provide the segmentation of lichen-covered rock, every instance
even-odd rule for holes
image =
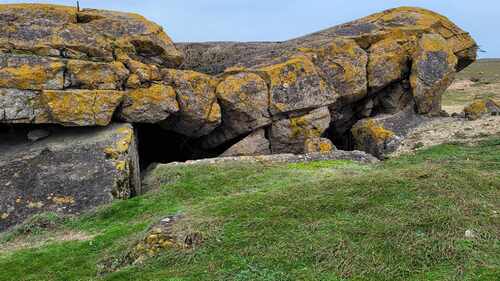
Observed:
[[[176,90],[178,103],[180,108],[179,112],[164,124],[165,127],[181,134],[192,137],[198,137],[206,135],[214,130],[221,122],[221,110],[215,94],[216,80],[210,76],[198,72],[169,69],[164,69],[162,72],[163,79],[167,84],[172,86]]]
[[[271,115],[269,111],[269,96],[267,84],[258,74],[243,72],[225,77],[223,81],[218,84],[216,92],[218,100],[222,110],[222,122],[220,126],[203,140],[203,148],[212,148],[222,144],[239,136],[258,129],[271,123]]]
[[[100,63],[78,60],[68,60],[67,65],[65,87],[87,89],[112,90],[121,90],[129,75],[129,72],[121,62],[105,63]]]
[[[259,72],[263,72],[268,80],[270,85],[270,112],[274,115],[301,110],[310,109],[328,105],[334,102],[336,98],[333,90],[329,90],[326,83],[320,76],[314,64],[306,56],[296,56],[282,63],[270,65],[259,69]]]
[[[64,79],[65,63],[60,60],[51,58],[27,55],[0,54],[0,88],[8,88],[26,90],[41,90],[45,89],[54,90],[59,90],[64,88]]]
[[[175,91],[172,87],[161,84],[154,84],[148,88],[140,88],[128,91],[125,95],[119,115],[122,120],[135,123],[157,123],[166,120],[171,114],[179,111],[179,106],[176,97]]]
[[[348,40],[339,38],[335,38],[326,44],[322,44],[321,47],[305,48],[298,49],[307,54],[318,69],[320,75],[328,86],[326,97],[322,104],[329,105],[333,103],[338,97],[347,102],[357,101],[366,96],[367,92],[367,71],[368,55],[362,48],[358,46],[354,40]]]
[[[372,45],[369,49],[370,59],[367,66],[368,86],[371,92],[376,92],[408,75],[410,68],[411,54],[413,53],[415,46],[414,46],[416,39],[414,35],[408,38],[388,38],[380,41]]]
[[[241,43],[236,42],[190,43],[177,45],[186,55],[182,68],[224,77],[229,73],[233,75],[240,73],[256,73],[267,81],[270,94],[270,111],[273,122],[272,129],[288,122],[290,116],[296,116],[308,111],[327,106],[330,110],[332,122],[325,135],[350,148],[350,130],[359,120],[384,114],[397,114],[406,110],[410,104],[416,104],[416,111],[420,114],[436,115],[441,112],[440,97],[453,79],[455,72],[461,70],[475,60],[477,45],[470,35],[458,27],[445,17],[424,9],[408,7],[402,7],[385,11],[357,20],[284,42],[263,42]],[[221,132],[214,143],[219,144],[225,139],[231,139],[235,136],[225,137]],[[292,145],[289,151],[299,151]]]
[[[489,113],[494,113],[499,114],[500,112],[500,103],[495,102],[493,99],[477,99],[467,106],[464,109],[465,116],[470,120],[476,120],[480,118],[482,116]]]
[[[180,64],[182,60],[182,54],[176,50],[170,38],[163,32],[161,27],[136,14],[86,9],[79,11],[74,7],[38,4],[0,5],[0,24],[3,28],[0,32],[0,49],[9,52],[19,51],[32,53],[41,56],[50,56],[110,62],[114,60],[113,53],[118,49],[124,50],[131,57],[142,62],[158,64],[170,67]]]
[[[351,130],[354,142],[355,149],[365,151],[375,156],[380,159],[384,159],[389,154],[397,149],[402,139],[413,129],[427,121],[428,117],[416,113],[414,109],[414,104],[412,103],[402,110],[394,114],[381,114],[373,117],[362,119],[355,124]]]
[[[272,154],[271,153],[269,140],[266,139],[265,134],[265,129],[260,129],[247,136],[243,139],[232,146],[219,156],[222,156],[220,157],[239,156],[264,155]]]
[[[116,109],[123,99],[123,92],[103,90],[69,90],[65,91],[43,91],[41,99],[46,106],[50,116],[51,123],[56,123],[68,126],[90,126],[94,125],[105,126],[109,124]]]
[[[305,141],[304,146],[304,152],[305,154],[316,153],[329,153],[335,149],[335,147],[333,144],[329,139],[325,138],[313,137],[315,138],[310,138]]]
[[[461,29],[444,16],[425,9],[410,7],[401,7],[381,12],[347,23],[291,40],[283,42],[257,43],[236,43],[232,42],[210,43],[186,43],[177,45],[186,55],[182,68],[190,69],[212,74],[222,73],[226,69],[237,66],[248,68],[266,63],[274,59],[299,52],[303,48],[312,48],[323,47],[338,39],[353,40],[361,49],[368,49],[384,39],[392,40],[391,37],[400,40],[408,39],[410,42],[420,34],[426,33],[439,35],[444,38],[451,49],[458,59],[458,65],[457,70],[461,70],[475,60],[476,56],[477,45],[470,35]]]
[[[441,109],[441,96],[453,81],[457,59],[452,49],[444,38],[436,34],[424,34],[419,40],[416,53],[413,56],[413,60],[412,73],[410,79],[411,85],[413,90],[413,94],[419,113],[424,114],[437,114]]]
[[[329,127],[331,118],[328,108],[323,107],[301,115],[292,116],[287,119],[280,120],[272,124],[269,137],[272,153],[297,153],[299,154],[304,152],[304,144],[307,139],[314,137],[320,137],[326,130]]]
[[[0,213],[5,215],[0,220],[0,231],[21,222],[29,216],[38,212],[50,211],[74,214],[111,201],[115,198],[120,198],[124,199],[141,192],[138,165],[138,160],[133,129],[129,124],[116,124],[103,128],[80,128],[62,129],[54,127],[50,136],[44,139],[33,142],[28,141],[20,128],[14,134],[2,133],[0,141]]]
[[[0,89],[0,123],[49,123],[49,118],[46,106],[42,104],[39,92],[27,90],[9,89]]]
[[[354,138],[356,142],[355,147],[356,149],[365,151],[379,158],[383,158],[385,150],[393,144],[396,140],[396,135],[391,131],[387,129],[381,124],[375,120],[371,119],[364,119],[358,122],[352,129],[352,133]]]
[[[0,6],[0,123],[28,125],[29,129],[37,129],[37,124],[54,124],[68,126],[111,126],[107,129],[81,128],[82,136],[72,127],[34,142],[30,150],[18,143],[25,151],[15,148],[10,154],[0,154],[0,165],[8,165],[0,173],[0,185],[42,186],[46,192],[50,183],[63,196],[69,196],[58,182],[69,182],[68,188],[90,186],[90,191],[111,186],[125,186],[121,190],[111,189],[120,197],[127,197],[129,190],[126,183],[135,164],[127,160],[128,145],[104,148],[104,156],[98,151],[118,134],[112,121],[155,124],[160,126],[139,125],[138,129],[147,132],[146,137],[158,136],[148,130],[168,130],[160,135],[174,138],[165,141],[165,155],[174,147],[183,150],[172,153],[192,157],[216,155],[227,149],[222,155],[243,155],[316,152],[316,159],[329,159],[333,153],[345,158],[347,154],[334,151],[331,140],[341,149],[361,149],[382,158],[396,146],[409,130],[427,119],[423,115],[435,115],[441,112],[441,95],[453,80],[454,74],[475,60],[477,47],[470,35],[442,16],[427,10],[408,7],[396,8],[284,42],[241,43],[227,42],[178,44],[186,59],[159,26],[135,14],[96,10],[78,10],[72,7],[49,5],[22,4]],[[476,103],[466,110],[470,116],[483,113],[490,103]],[[34,174],[49,175],[76,176],[65,180],[29,177]],[[0,208],[12,203],[12,198],[2,199],[4,190],[0,190]],[[27,206],[47,206],[46,202],[38,199]],[[18,178],[12,163],[21,163],[15,165],[26,180]],[[66,131],[74,140],[61,137]],[[98,163],[94,168],[86,160]],[[7,160],[6,155],[20,156]],[[26,172],[35,164],[32,174]],[[73,202],[65,199],[56,202]]]

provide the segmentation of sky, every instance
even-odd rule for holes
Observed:
[[[479,53],[480,57],[500,58],[500,0],[390,0],[386,1],[376,0],[161,0],[80,0],[80,7],[85,8],[94,8],[115,10],[139,13],[163,26],[168,35],[176,42],[233,41],[282,41],[310,33],[390,8],[401,6],[415,6],[431,9],[448,17],[454,22],[473,36],[484,51]],[[49,3],[75,6],[76,0],[34,1],[29,2]],[[0,0],[0,3],[16,3],[28,1],[12,1]]]

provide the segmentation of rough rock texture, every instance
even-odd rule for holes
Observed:
[[[221,153],[220,157],[239,156],[266,155],[271,154],[270,145],[269,141],[265,138],[265,130],[261,129],[254,132],[240,141],[235,144],[228,149],[222,154]]]
[[[179,106],[180,110],[176,116],[164,124],[165,128],[190,137],[199,137],[207,134],[215,129],[221,123],[221,110],[215,95],[216,80],[208,75],[192,71],[187,71],[168,69],[162,71],[163,80],[176,89]]]
[[[370,152],[380,158],[394,149],[407,132],[429,116],[437,115],[441,110],[441,95],[451,83],[455,74],[475,60],[477,45],[469,35],[443,16],[424,9],[405,7],[393,9],[285,42],[241,43],[230,42],[173,44],[161,27],[136,14],[37,4],[0,5],[0,123],[18,130],[27,126],[31,129],[53,125],[64,127],[108,126],[108,129],[60,128],[61,132],[35,142],[31,148],[0,155],[0,165],[8,165],[2,171],[1,184],[17,181],[5,196],[25,192],[33,187],[40,188],[46,193],[74,197],[75,202],[87,197],[89,207],[108,201],[110,192],[115,191],[115,197],[127,197],[134,189],[122,182],[119,193],[111,176],[116,172],[124,179],[133,178],[129,169],[133,166],[122,149],[107,152],[107,158],[102,155],[101,147],[114,139],[115,122],[127,122],[140,129],[149,126],[145,135],[152,147],[140,147],[150,155],[154,154],[193,159],[221,155],[242,155],[317,152],[321,155],[335,146],[347,150],[357,148]],[[19,210],[20,218],[10,215],[14,198],[0,196],[0,206],[10,224],[20,220],[32,210],[28,207]],[[75,175],[65,189],[58,184],[68,180],[55,178],[50,189],[45,177],[35,180],[32,176],[51,172],[60,177]],[[37,165],[42,165],[18,179],[9,165]],[[78,187],[87,176],[92,178],[87,191],[74,195],[65,193]],[[49,209],[56,205],[45,203],[34,189],[30,203]],[[43,145],[63,149],[53,156]],[[342,154],[335,150],[318,158],[328,159],[330,154]],[[75,136],[75,140],[61,138],[59,134]],[[0,133],[0,141],[5,141],[7,133]],[[106,140],[96,137],[104,134],[111,136]],[[14,155],[18,158],[7,160],[8,155]],[[75,203],[70,210],[80,210]]]
[[[155,170],[160,170],[166,167],[173,166],[205,165],[240,163],[264,163],[268,164],[279,163],[297,163],[328,160],[347,160],[370,164],[378,163],[380,161],[373,156],[365,152],[356,150],[352,151],[335,150],[328,153],[313,153],[296,155],[298,154],[281,154],[252,156],[241,156],[221,157],[196,160],[191,160],[184,162],[173,162],[165,164],[155,164],[150,167],[146,177],[155,177]],[[149,183],[155,182],[153,180],[146,179],[144,182]]]
[[[465,32],[441,15],[419,8],[403,7],[385,11],[351,22],[285,42],[251,43],[222,42],[218,43],[186,43],[177,45],[186,55],[182,68],[221,76],[231,73],[251,72],[259,74],[269,85],[270,97],[269,110],[274,121],[272,127],[277,127],[276,123],[286,123],[291,115],[326,106],[330,109],[331,121],[328,132],[321,132],[345,148],[350,148],[351,129],[360,119],[375,117],[380,114],[397,114],[414,101],[418,114],[437,115],[441,111],[440,97],[452,81],[455,74],[475,60],[477,47],[473,39]],[[288,151],[297,152],[293,147]]]
[[[335,148],[333,144],[329,139],[325,138],[314,137],[306,140],[304,146],[304,152],[305,154],[318,153],[328,153],[332,152]]]
[[[478,119],[482,116],[486,114],[491,114],[500,115],[500,104],[496,102],[492,99],[479,99],[474,101],[469,105],[464,108],[464,112],[467,119],[472,120],[476,120]]]
[[[272,153],[303,152],[304,141],[311,137],[327,137],[348,149],[350,129],[361,119],[375,117],[380,114],[396,114],[414,101],[418,114],[437,115],[440,111],[441,95],[453,80],[454,73],[475,60],[476,43],[469,35],[444,17],[424,9],[405,7],[385,11],[348,23],[284,42],[252,43],[188,43],[175,46],[159,26],[135,14],[95,10],[78,11],[74,8],[50,5],[1,5],[0,10],[0,23],[7,27],[0,32],[0,104],[3,112],[0,122],[9,123],[60,124],[66,126],[105,126],[114,120],[135,123],[152,123],[196,141],[196,149],[207,151],[224,147],[262,128],[266,130]]]
[[[273,123],[270,129],[270,137],[271,151],[274,153],[304,153],[304,144],[307,139],[314,137],[320,137],[330,124],[330,115],[329,110],[325,107],[323,107],[312,111],[302,115],[292,116],[288,119],[284,119]]]
[[[109,202],[115,198],[126,199],[133,195],[141,193],[141,187],[138,166],[138,158],[133,128],[128,124],[115,124],[105,128],[63,129],[57,128],[52,128],[52,134],[44,139],[31,143],[27,138],[24,130],[19,129],[15,132],[3,134],[0,140],[0,231],[25,220],[29,215],[45,211],[53,211],[73,214]]]
[[[419,113],[426,113],[437,114],[441,109],[441,96],[453,81],[457,60],[451,48],[443,37],[436,34],[424,34],[419,40],[416,53],[413,56],[413,60],[412,73],[410,79],[414,98],[416,102]]]
[[[420,115],[415,112],[415,106],[412,104],[395,114],[381,114],[374,117],[362,119],[355,124],[352,129],[352,133],[355,141],[355,149],[365,151],[381,159],[396,150],[401,142],[411,129],[415,128],[431,118]]]
[[[11,123],[61,124],[67,126],[107,125],[111,122],[113,114],[123,101],[128,89],[141,88],[145,90],[131,93],[133,99],[144,94],[144,99],[133,109],[128,109],[126,113],[118,115],[120,120],[139,122],[154,122],[163,121],[166,117],[153,112],[151,116],[143,110],[174,112],[178,106],[175,101],[164,101],[162,105],[157,106],[157,100],[152,94],[147,94],[151,82],[161,80],[158,67],[177,67],[182,61],[182,55],[163,31],[161,27],[135,14],[96,10],[87,10],[77,11],[76,8],[52,5],[21,4],[17,5],[0,5],[0,23],[4,28],[0,32],[0,108],[7,112],[0,116],[0,122]],[[154,96],[165,94],[159,90]],[[126,106],[131,105],[128,97]]]

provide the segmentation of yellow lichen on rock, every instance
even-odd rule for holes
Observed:
[[[67,64],[67,73],[72,87],[77,86],[82,89],[116,90],[120,88],[129,75],[129,72],[122,63],[118,62],[106,63],[99,63],[77,60],[69,60]]]
[[[176,91],[171,87],[160,83],[158,84],[153,84],[148,88],[141,88],[132,90],[127,92],[120,113],[120,117],[126,121],[131,122],[150,123],[154,123],[162,121],[169,117],[171,113],[179,112],[179,106],[176,97]]]
[[[384,128],[381,124],[372,119],[366,119],[358,126],[353,126],[352,133],[355,139],[360,140],[369,138],[371,140],[376,143],[382,143],[387,140],[394,136],[393,132]]]
[[[61,124],[68,126],[83,126],[94,125],[105,126],[109,124],[115,110],[122,100],[123,96],[123,92],[117,91],[91,90],[69,90],[65,91],[42,91],[42,101],[47,107],[52,121]]]
[[[132,127],[121,127],[116,130],[119,136],[117,140],[110,146],[104,149],[104,152],[108,158],[116,160],[120,159],[120,156],[124,154],[129,150],[132,143],[134,139],[134,133]]]
[[[319,75],[322,79],[320,85],[323,91],[329,93],[331,100],[335,100],[338,95],[347,100],[357,100],[363,98],[367,93],[367,78],[366,67],[368,59],[367,53],[354,40],[342,38],[334,38],[318,47],[312,48],[299,48],[298,50],[304,54],[315,65]]]
[[[163,124],[167,127],[179,133],[185,134],[189,136],[197,137],[205,135],[214,130],[221,123],[221,112],[220,107],[217,102],[215,91],[217,85],[219,81],[217,78],[195,71],[170,69],[163,69],[162,72],[163,81],[168,85],[172,86],[176,91],[180,110],[176,115],[175,123],[171,124]]]
[[[247,112],[251,115],[250,111],[257,112],[261,112],[263,115],[267,113],[269,102],[267,85],[263,79],[258,74],[247,72],[243,72],[241,73],[227,76],[223,81],[218,84],[216,91],[217,96],[223,105],[224,105],[240,112]]]
[[[458,60],[444,38],[437,34],[423,34],[418,42],[417,49],[412,58],[413,62],[411,75],[409,80],[412,88],[412,92],[417,106],[418,112],[422,114],[429,114],[433,115],[438,114],[441,109],[441,97],[444,92],[453,81],[456,67]]]
[[[291,133],[290,138],[306,138],[319,137],[322,133],[323,132],[314,126],[312,126],[312,120],[310,120],[304,116],[299,116],[297,117],[292,117],[288,120],[290,120],[290,125]]]
[[[500,103],[498,103],[492,99],[477,99],[463,109],[464,112],[466,116],[469,120],[474,120],[478,119],[483,115],[491,112],[500,113]]]
[[[309,138],[305,141],[304,146],[304,153],[308,154],[311,153],[329,153],[333,151],[335,147],[329,139],[316,137],[314,138]]]
[[[286,88],[292,87],[297,81],[298,76],[300,72],[304,73],[306,75],[312,75],[317,74],[313,64],[309,59],[304,56],[297,56],[293,57],[285,62],[258,69],[268,75],[271,87],[278,87],[282,86]]]
[[[27,90],[58,89],[62,89],[64,82],[63,72],[65,65],[63,62],[54,60],[41,60],[35,59],[31,60],[31,57],[17,57],[19,58],[5,59],[6,63],[2,67],[2,58],[0,58],[0,88],[11,88]]]
[[[411,55],[414,51],[415,47],[415,37],[405,38],[390,38],[382,40],[372,45],[369,50],[370,55],[367,66],[368,82],[368,86],[372,91],[381,89],[392,83],[401,79],[410,71],[408,64],[411,59]]]
[[[265,78],[269,86],[270,96],[270,104],[269,109],[272,114],[284,113],[302,109],[308,109],[331,104],[336,100],[335,92],[330,89],[322,78],[316,67],[307,54],[298,54],[287,59],[285,62],[273,64],[259,68],[255,70],[261,77]]]

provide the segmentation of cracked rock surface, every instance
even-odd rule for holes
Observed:
[[[19,217],[11,216],[18,194],[23,192],[56,194],[61,188],[62,196],[73,196],[78,210],[108,202],[110,198],[124,198],[141,191],[136,183],[138,169],[129,170],[138,152],[133,144],[127,153],[109,151],[103,154],[100,147],[109,140],[95,141],[95,136],[108,132],[112,140],[118,126],[127,126],[132,135],[143,126],[154,126],[157,134],[149,132],[147,143],[157,143],[156,147],[143,148],[159,155],[180,154],[187,160],[223,156],[293,153],[341,149],[366,151],[380,158],[395,150],[409,131],[428,118],[441,114],[441,96],[453,80],[454,74],[476,60],[477,45],[470,35],[443,16],[424,9],[404,7],[389,10],[301,37],[282,42],[253,42],[173,43],[162,27],[136,14],[88,9],[78,11],[72,7],[38,4],[9,4],[0,6],[0,154],[0,162],[3,166],[0,186],[10,186],[1,190],[0,211],[4,227],[20,220],[29,212],[19,211]],[[6,143],[11,133],[54,125],[58,132],[29,146],[22,143]],[[90,195],[79,197],[63,188],[68,181],[67,187],[90,186],[87,193],[99,196],[89,201]],[[16,180],[15,167],[27,168],[39,163],[22,177],[31,181]],[[40,199],[30,201],[44,210],[53,206]],[[87,166],[97,174],[81,175]],[[50,143],[61,150],[44,149]],[[61,175],[75,176],[62,180]],[[59,133],[69,137],[58,139]],[[124,122],[129,125],[114,125]]]

